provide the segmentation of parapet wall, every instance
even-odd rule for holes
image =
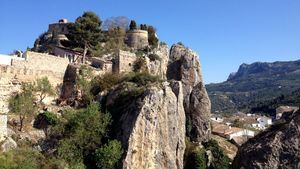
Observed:
[[[66,69],[68,64],[69,64],[69,60],[67,58],[63,58],[52,55],[34,52],[30,52],[28,51],[24,53],[23,56],[25,59],[25,61],[12,59],[12,67],[17,68],[24,68],[36,71],[50,71],[60,73],[64,73]]]

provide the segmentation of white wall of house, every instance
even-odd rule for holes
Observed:
[[[244,132],[243,134],[243,131],[239,131],[234,133],[233,133],[229,135],[229,140],[230,140],[235,137],[238,137],[243,136]]]
[[[224,119],[219,117],[212,117],[211,120],[215,122],[220,123],[224,121]]]
[[[0,65],[11,65],[12,56],[0,54]]]
[[[257,119],[261,127],[264,128],[268,126],[268,125],[272,125],[272,119],[267,117],[262,117]]]
[[[250,130],[244,129],[244,130],[233,133],[228,136],[229,137],[229,141],[230,140],[236,137],[246,136],[250,137],[254,137],[255,133],[255,132]]]

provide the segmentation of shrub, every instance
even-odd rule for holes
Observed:
[[[92,80],[91,84],[92,84],[91,92],[95,95],[102,91],[104,91],[111,88],[112,87],[118,84],[122,81],[122,77],[120,75],[111,73],[106,73],[106,74],[99,76],[98,76]]]
[[[137,25],[136,21],[132,20],[131,21],[129,26],[130,30],[136,30],[137,29]]]
[[[120,159],[122,155],[123,151],[120,142],[116,140],[111,140],[113,141],[109,141],[108,144],[107,144],[96,150],[96,163],[98,168],[105,169],[113,169],[116,165],[117,163]]]
[[[149,45],[154,46],[152,47],[157,47],[158,45],[159,40],[158,39],[156,35],[156,31],[154,27],[152,26],[148,26],[148,39]]]
[[[156,54],[151,54],[147,57],[149,57],[150,61],[156,61],[156,60],[160,61],[161,60],[160,56],[159,56]]]
[[[161,81],[159,77],[158,76],[154,76],[150,74],[147,72],[134,72],[136,73],[131,73],[126,76],[128,77],[125,77],[126,81],[135,83],[140,86],[144,86],[150,83],[159,82]]]
[[[66,160],[69,164],[75,166],[84,164],[88,166],[90,165],[92,166],[97,164],[93,161],[94,157],[95,150],[103,145],[102,139],[107,136],[108,131],[108,127],[111,122],[111,116],[107,113],[103,113],[99,111],[99,105],[92,103],[87,108],[77,112],[69,112],[65,117],[67,121],[64,126],[64,131],[63,131],[61,140],[59,142],[57,150],[59,158]]]
[[[33,125],[34,127],[39,129],[43,129],[46,135],[47,137],[48,135],[48,130],[50,126],[54,126],[58,124],[59,123],[59,119],[58,118],[54,113],[49,112],[46,112],[42,113],[38,114],[38,115],[35,120]]]
[[[230,168],[230,160],[227,155],[226,155],[222,149],[215,140],[210,140],[210,141],[204,144],[204,145],[206,149],[211,151],[212,153],[213,158],[211,166],[214,169],[226,169]]]
[[[146,61],[144,57],[138,57],[134,63],[133,68],[135,72],[146,71],[147,67],[146,69]]]
[[[41,169],[43,168],[43,164],[45,160],[45,158],[43,155],[36,151],[29,149],[23,149],[17,148],[19,149],[12,150],[8,152],[4,153],[0,155],[0,168],[3,169]]]
[[[184,163],[184,168],[191,169],[205,169],[207,168],[207,164],[208,160],[206,154],[205,149],[203,148],[200,149],[197,144],[190,142],[189,138],[186,138],[186,147],[184,157],[185,165]]]

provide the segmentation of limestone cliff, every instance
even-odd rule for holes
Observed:
[[[192,141],[200,143],[207,141],[210,137],[210,126],[209,122],[210,112],[210,102],[205,89],[200,69],[200,65],[197,54],[181,45],[174,45],[170,50],[165,44],[151,51],[145,55],[148,74],[158,76],[160,80],[142,85],[129,81],[123,81],[98,95],[103,108],[107,109],[112,114],[113,122],[111,132],[115,138],[121,141],[123,146],[124,152],[120,167],[126,169],[182,169],[185,147],[186,131],[189,131],[189,135]],[[69,65],[65,74],[62,99],[67,99],[72,97],[73,92],[76,81],[76,66]],[[125,64],[121,61],[120,64]],[[190,128],[190,130],[185,129]]]
[[[209,121],[211,104],[205,88],[200,69],[200,64],[198,59],[198,55],[191,50],[186,48],[182,45],[177,44],[172,46],[170,53],[169,62],[167,73],[167,78],[181,81],[183,87],[184,107],[187,118],[187,133],[190,137],[192,141],[199,142],[207,141],[210,137],[210,123]]]
[[[118,125],[117,136],[122,142],[126,151],[124,155],[123,165],[122,168],[127,169],[138,169],[142,168],[153,169],[165,169],[169,168],[176,169],[183,169],[183,159],[185,147],[185,115],[183,107],[182,90],[181,82],[172,82],[171,87],[167,81],[162,84],[160,85],[153,85],[147,88],[145,92],[135,101],[133,101],[124,109],[120,118],[119,117]],[[119,96],[116,95],[122,90],[127,90],[122,87],[122,89],[117,89],[109,94],[107,101],[107,107],[111,104],[115,104],[115,102]]]
[[[147,69],[150,74],[158,76],[163,79],[166,79],[167,68],[168,64],[169,56],[169,49],[167,45],[161,45],[161,46],[153,51],[154,52],[147,56],[146,59]],[[151,56],[156,56],[159,58],[151,58]]]
[[[287,113],[286,117],[282,118],[278,125],[276,124],[266,131],[261,133],[255,137],[251,139],[242,146],[238,152],[232,166],[233,169],[242,169],[240,168],[249,169],[255,168],[260,169],[274,169],[278,168],[295,169],[300,167],[300,111],[293,113]]]

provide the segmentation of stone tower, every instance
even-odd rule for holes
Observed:
[[[148,46],[149,45],[148,40],[148,31],[142,30],[129,30],[126,34],[126,44],[131,47],[138,49],[140,49]]]

